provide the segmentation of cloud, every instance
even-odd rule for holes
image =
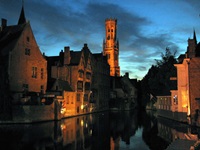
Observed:
[[[108,1],[80,0],[57,0],[53,1],[45,0],[40,1],[36,0],[29,1],[24,1],[24,6],[26,18],[30,21],[36,40],[42,52],[44,52],[48,55],[58,55],[60,50],[65,46],[70,46],[71,49],[80,51],[84,43],[87,43],[90,50],[94,53],[102,52],[103,39],[105,38],[105,18],[117,18],[117,28],[118,26],[117,36],[119,40],[119,53],[120,65],[122,73],[129,71],[132,76],[138,76],[146,71],[155,63],[154,59],[159,59],[162,52],[164,52],[166,47],[168,47],[172,50],[178,50],[178,54],[185,52],[187,45],[187,38],[191,37],[193,28],[192,23],[199,31],[197,24],[199,25],[199,12],[200,2],[197,0],[190,1],[184,0],[180,2],[175,2],[171,0],[164,2],[153,0],[155,1],[145,1],[142,4],[138,1],[134,3],[131,1],[126,1],[126,3],[112,0]],[[21,0],[0,0],[0,11],[3,17],[7,17],[9,24],[15,24],[17,23],[21,8]],[[180,6],[180,9],[172,11],[171,8],[176,8]],[[165,7],[170,4],[171,7]]]

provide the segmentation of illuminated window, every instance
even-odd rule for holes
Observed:
[[[37,78],[37,67],[32,67],[32,78]]]
[[[29,55],[30,57],[30,49],[26,48],[25,49],[25,55]]]
[[[107,54],[107,59],[110,59],[110,54]]]
[[[178,99],[177,95],[174,95],[173,99],[174,101],[174,105],[178,105]]]

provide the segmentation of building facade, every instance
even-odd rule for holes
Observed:
[[[105,29],[106,37],[103,42],[103,52],[104,56],[107,56],[107,59],[110,66],[110,76],[120,76],[119,58],[119,43],[117,39],[117,20],[115,19],[106,19],[105,22]]]
[[[199,55],[200,51],[200,43],[197,44],[196,35],[194,30],[194,32],[193,39],[188,39],[188,45],[186,53],[184,58],[181,59],[178,64],[174,64],[174,65],[177,69],[177,78],[176,76],[177,82],[177,90],[172,90],[171,93],[172,106],[171,109],[174,112],[180,112],[186,114],[185,117],[189,116],[189,123],[194,124],[194,123],[200,125],[200,120],[199,116],[200,104],[199,99],[200,101],[200,81],[199,77],[200,73],[200,59]]]
[[[17,25],[7,26],[7,21],[4,19],[2,19],[2,22],[0,34],[0,39],[1,57],[4,58],[3,63],[7,66],[6,70],[7,70],[9,85],[10,91],[13,93],[12,98],[15,102],[16,101],[20,100],[26,93],[31,92],[40,93],[44,94],[46,92],[47,80],[47,62],[43,56],[38,46],[31,28],[30,22],[27,22],[25,16],[24,12],[24,8],[22,7],[20,16]]]
[[[105,55],[104,57],[102,53],[95,53],[97,54],[92,54],[93,57],[92,62],[93,73],[92,76],[92,92],[91,103],[94,111],[104,110],[108,110],[109,109],[110,91],[110,67],[107,61],[107,57]]]
[[[71,90],[64,88],[62,88],[63,93],[59,93],[63,96],[63,100],[62,103],[64,103],[66,110],[65,116],[71,116],[75,115],[88,113],[91,112],[90,98],[92,91],[91,92],[92,74],[91,59],[92,55],[86,44],[84,44],[84,46],[81,51],[74,51],[70,50],[70,47],[66,47],[65,46],[64,51],[61,51],[59,56],[57,56],[47,57],[48,65],[48,72],[49,76],[48,85],[51,85],[51,80],[53,80],[57,79],[67,83],[71,89]],[[58,87],[57,89],[54,85],[54,92],[58,91]],[[49,86],[49,90],[52,91],[52,86]],[[65,84],[61,85],[59,86],[65,86],[63,85]]]

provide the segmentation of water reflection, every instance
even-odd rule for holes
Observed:
[[[123,150],[129,149],[158,150],[166,149],[171,142],[177,139],[187,139],[187,136],[197,138],[197,130],[191,130],[187,125],[172,121],[161,118],[157,118],[153,113],[142,111],[127,111],[123,112],[104,112],[64,119],[64,120],[56,122],[50,122],[30,124],[1,125],[0,126],[0,148],[11,150],[19,150],[23,149],[36,150]]]

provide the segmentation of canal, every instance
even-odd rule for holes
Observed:
[[[105,112],[97,113],[64,119],[60,121],[55,122],[55,121],[40,123],[28,124],[4,124],[0,125],[0,149],[5,150],[162,150],[166,149],[169,145],[171,143],[177,139],[185,139],[188,137],[185,135],[191,136],[191,132],[195,137],[196,133],[196,130],[192,131],[185,123],[183,124],[162,118],[156,117],[156,113],[150,111],[148,112],[144,111],[140,112],[136,110],[135,111],[115,112]]]

